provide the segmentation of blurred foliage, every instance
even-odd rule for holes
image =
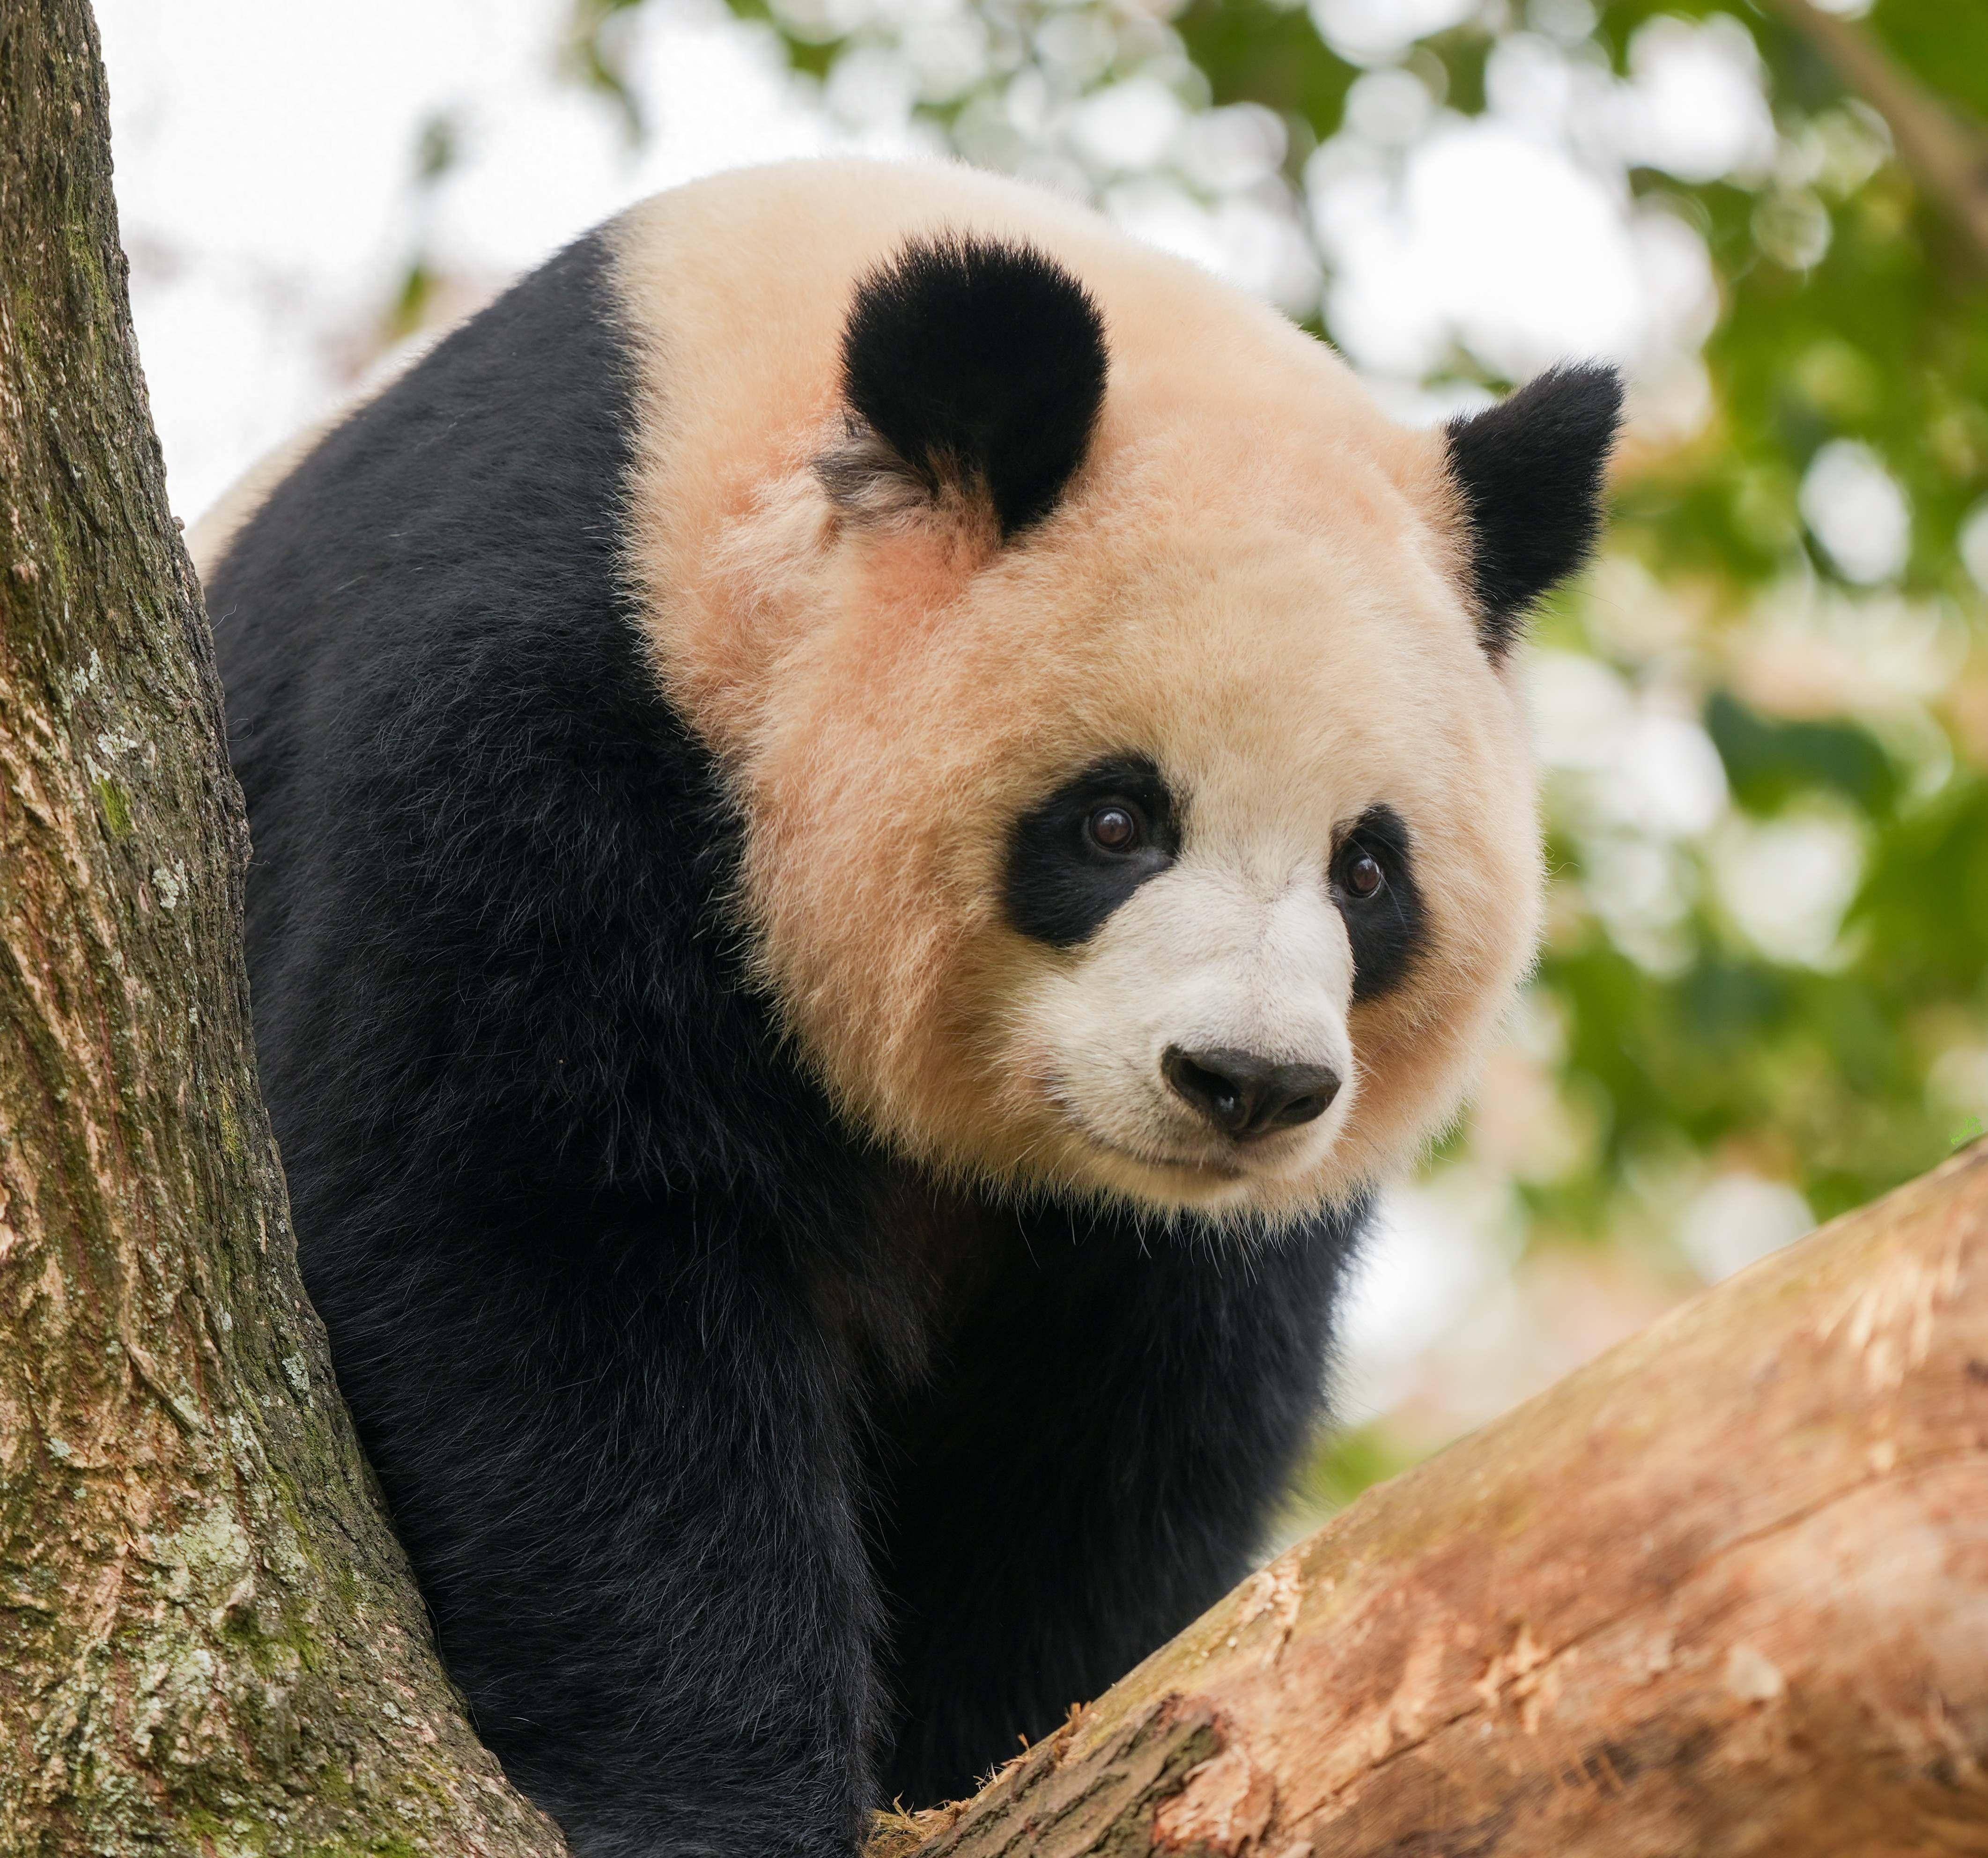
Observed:
[[[1554,897],[1530,1048],[1568,1136],[1548,1157],[1505,1157],[1535,1242],[1671,1245],[1692,1186],[1736,1169],[1793,1185],[1820,1218],[1861,1201],[1938,1160],[1988,1110],[1988,649],[1978,579],[1988,575],[1988,255],[1895,152],[1897,124],[1848,86],[1801,0],[1396,1],[1394,16],[1440,28],[1381,49],[1347,39],[1356,0],[1190,0],[1177,12],[1088,0],[732,0],[827,90],[886,55],[912,93],[915,115],[968,158],[1086,190],[1110,208],[1127,177],[1072,152],[1075,106],[1134,79],[1164,84],[1190,118],[1245,106],[1281,130],[1271,185],[1328,280],[1311,325],[1331,336],[1333,252],[1306,206],[1319,152],[1347,138],[1349,97],[1381,67],[1412,73],[1446,121],[1484,112],[1496,59],[1523,33],[1574,68],[1629,80],[1647,28],[1684,19],[1745,35],[1773,120],[1771,154],[1710,181],[1625,160],[1611,178],[1624,201],[1674,214],[1703,242],[1719,299],[1699,355],[1706,406],[1685,431],[1639,428],[1625,453],[1610,562],[1541,617],[1542,656],[1580,660],[1635,714],[1682,717],[1716,752],[1727,792],[1705,819],[1662,830],[1601,816],[1577,769],[1549,780]],[[1988,6],[1954,0],[1880,0],[1849,29],[1988,154]],[[1853,580],[1815,533],[1804,490],[1828,450],[1888,477],[1909,513],[1909,544],[1897,561]],[[1790,870],[1835,846],[1851,860],[1836,917],[1800,948],[1761,928]],[[631,0],[580,0],[574,68],[611,91]],[[1460,344],[1419,385],[1439,398],[1510,384]],[[1903,688],[1864,668],[1901,650],[1932,657],[1939,674]],[[1160,153],[1175,185],[1212,199],[1191,163]],[[1445,1160],[1468,1162],[1479,1143],[1474,1129],[1445,1144]],[[1638,916],[1627,870],[1656,897]]]
[[[1792,268],[1763,252],[1760,221],[1773,194],[1726,182],[1682,190],[1673,177],[1636,175],[1636,184],[1686,194],[1700,211],[1721,286],[1723,317],[1704,348],[1717,411],[1702,435],[1622,485],[1616,546],[1635,550],[1662,585],[1689,582],[1700,601],[1702,717],[1741,812],[1767,820],[1817,808],[1848,812],[1864,846],[1863,877],[1830,958],[1810,964],[1779,964],[1749,947],[1711,904],[1695,910],[1675,972],[1650,973],[1584,919],[1554,939],[1540,981],[1566,1004],[1567,1075],[1598,1083],[1608,1126],[1588,1171],[1535,1196],[1563,1231],[1611,1230],[1605,1201],[1635,1183],[1636,1161],[1684,1145],[1699,1155],[1731,1154],[1795,1183],[1821,1218],[1855,1205],[1932,1164],[1979,1124],[1988,908],[1988,793],[1978,762],[1984,745],[1956,711],[1979,691],[1982,606],[1961,555],[1962,527],[1988,492],[1988,265],[1890,160],[1827,208],[1827,246],[1808,269]],[[1770,584],[1838,576],[1798,513],[1797,488],[1821,447],[1844,437],[1867,444],[1907,495],[1912,546],[1897,584],[1958,633],[1959,674],[1916,728],[1885,730],[1868,714],[1764,716],[1721,684],[1731,656],[1719,647]],[[1937,0],[1882,0],[1863,27],[1953,105],[1988,112],[1988,10]],[[1768,72],[1784,149],[1840,103],[1841,84],[1799,32],[1747,12]],[[1648,5],[1607,7],[1598,35],[1617,56]],[[1567,870],[1578,878],[1579,852],[1564,847]]]
[[[1319,1518],[1342,1508],[1363,1491],[1398,1474],[1415,1461],[1415,1454],[1404,1451],[1384,1426],[1368,1424],[1341,1431],[1324,1443],[1307,1462],[1290,1496],[1280,1535],[1295,1539],[1316,1527]]]

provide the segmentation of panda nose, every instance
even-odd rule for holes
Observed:
[[[1223,1133],[1242,1142],[1314,1120],[1328,1108],[1341,1089],[1341,1077],[1328,1066],[1276,1062],[1244,1051],[1222,1049],[1189,1052],[1177,1046],[1168,1047],[1162,1056],[1161,1070],[1171,1089]]]

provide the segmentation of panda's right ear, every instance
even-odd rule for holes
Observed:
[[[1102,403],[1109,363],[1102,315],[1087,292],[1064,268],[1032,246],[981,238],[918,239],[860,282],[843,332],[840,380],[849,419],[848,437],[816,462],[816,471],[836,503],[855,515],[959,501],[989,510],[1004,542],[1043,519],[1056,507],[1086,455]]]
[[[1484,412],[1452,421],[1446,431],[1446,469],[1463,520],[1466,582],[1483,647],[1495,664],[1503,660],[1520,634],[1528,610],[1542,594],[1584,565],[1601,532],[1604,479],[1621,415],[1623,386],[1613,367],[1591,364],[1550,369]]]

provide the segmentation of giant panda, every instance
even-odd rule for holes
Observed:
[[[1534,948],[1542,857],[1514,649],[1527,607],[1590,549],[1620,395],[1608,369],[1566,367],[1442,431],[1393,424],[1332,352],[1268,309],[1057,198],[958,167],[815,162],[725,175],[654,198],[574,243],[227,503],[196,536],[252,836],[247,944],[261,1071],[285,1158],[303,1275],[452,1676],[505,1769],[587,1857],[850,1853],[873,1806],[955,1796],[1182,1626],[1244,1573],[1317,1416],[1334,1309],[1376,1186],[1449,1119]]]

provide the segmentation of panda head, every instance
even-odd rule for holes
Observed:
[[[1527,606],[1590,549],[1621,393],[1606,369],[1564,369],[1437,434],[1387,422],[1328,350],[1202,275],[1071,219],[902,237],[844,279],[832,331],[788,332],[762,417],[790,402],[801,414],[743,457],[693,442],[705,410],[678,399],[642,493],[678,527],[652,548],[662,675],[729,768],[749,832],[742,907],[759,971],[796,1039],[853,1122],[928,1165],[1002,1187],[1114,1195],[1161,1211],[1287,1218],[1361,1191],[1441,1127],[1533,956],[1542,884],[1534,779],[1509,658]]]

